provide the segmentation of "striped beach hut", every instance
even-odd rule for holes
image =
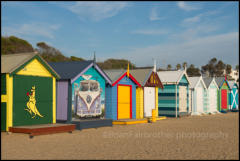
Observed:
[[[52,124],[56,123],[56,79],[60,78],[58,74],[53,70],[45,60],[41,58],[41,56],[36,53],[18,53],[20,54],[1,55],[1,131],[11,131],[10,128],[15,127],[32,125],[47,124]]]
[[[214,113],[219,113],[217,109],[218,109],[218,102],[217,104],[218,98],[218,86],[215,80],[215,78],[211,77],[204,77],[203,79],[207,89],[207,113],[216,114]]]
[[[207,93],[206,86],[202,78],[202,76],[198,77],[189,77],[190,84],[191,96],[191,102],[190,102],[192,106],[191,115],[199,115],[207,112],[207,100],[206,102],[207,97]]]
[[[137,87],[141,87],[140,83],[132,76],[132,74],[125,70],[104,70],[111,80],[111,83],[106,85],[106,105],[105,109],[106,109],[105,113],[107,118],[115,120],[126,119],[136,119],[136,89]]]
[[[232,80],[230,81],[228,81],[230,88],[229,96],[229,100],[230,110],[238,110],[239,101],[238,88],[239,88],[236,82],[237,81]]]
[[[137,87],[136,92],[136,118],[139,119],[146,117],[152,117],[152,109],[155,109],[156,111],[156,118],[158,115],[158,88],[163,89],[163,86],[156,72],[153,71],[155,70],[151,68],[149,69],[138,69],[130,70],[130,72],[133,76],[141,85],[141,87]]]
[[[57,71],[61,77],[61,78],[57,83],[57,120],[60,122],[69,122],[78,121],[85,118],[100,118],[103,114],[103,110],[105,107],[105,89],[106,83],[110,83],[110,79],[108,77],[100,67],[96,64],[95,60],[90,60],[86,61],[82,61],[60,62],[53,62],[49,63],[55,71]]]
[[[181,70],[177,71],[161,71],[157,72],[158,75],[164,87],[164,90],[158,90],[158,112],[159,116],[179,117],[180,116],[189,115],[189,80],[185,70]]]
[[[229,98],[228,96],[230,92],[230,87],[226,78],[224,77],[216,77],[215,79],[219,89],[218,94],[218,110],[219,112],[228,111],[229,109]]]

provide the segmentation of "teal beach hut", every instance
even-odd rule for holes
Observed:
[[[239,99],[238,90],[238,86],[236,82],[234,81],[228,81],[230,88],[229,96],[229,100],[230,110],[238,110]]]
[[[157,72],[158,75],[164,87],[163,90],[161,89],[158,90],[158,112],[159,116],[176,117],[184,116],[185,115],[189,115],[189,80],[185,70],[181,71],[161,71]]]

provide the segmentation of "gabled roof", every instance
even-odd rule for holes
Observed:
[[[58,72],[61,77],[61,80],[71,80],[71,84],[73,82],[79,77],[86,72],[89,68],[93,66],[96,67],[96,68],[105,79],[109,84],[110,82],[110,80],[107,74],[102,70],[99,67],[93,60],[88,60],[90,61],[78,61],[60,62],[51,62],[49,63],[52,67],[54,69]]]
[[[229,81],[228,82],[230,88],[231,90],[236,83],[237,88],[238,87],[237,83],[235,82],[237,81],[231,80]]]
[[[20,70],[26,65],[34,59],[36,58],[37,60],[41,62],[44,67],[54,76],[58,79],[61,77],[54,70],[39,54],[32,52],[28,53],[21,53],[15,54],[1,55],[1,73],[5,73],[14,74],[18,72]]]
[[[112,83],[116,81],[118,80],[116,79],[118,79],[127,71],[124,69],[115,69],[111,70],[104,70],[104,71],[108,76],[110,79]]]
[[[218,90],[219,88],[215,80],[215,78],[211,77],[203,77],[203,80],[206,86],[206,88],[209,88],[210,84],[213,82],[217,88]]]
[[[213,80],[213,78],[211,77],[204,77],[203,79],[206,86],[208,88]]]
[[[104,71],[108,76],[111,80],[111,85],[113,86],[125,76],[126,76],[127,73],[125,69],[112,69],[114,70],[110,69],[112,70],[104,70]],[[131,81],[134,81],[138,86],[142,86],[141,85],[132,75],[130,71],[129,76],[129,78],[133,80]]]
[[[134,69],[130,70],[130,72],[137,81],[143,86],[147,83],[146,82],[150,76],[152,72],[152,69]]]
[[[202,82],[205,89],[206,89],[206,86],[202,78],[202,76],[198,76],[200,77],[189,77],[190,84],[190,88],[192,88],[193,89],[197,87],[200,82]]]
[[[225,77],[216,77],[215,80],[219,88],[221,87],[225,80]],[[230,88],[229,83],[228,85],[228,81],[226,81],[229,88]]]
[[[190,83],[187,75],[185,71],[183,70],[179,70],[177,71],[161,71],[157,72],[158,75],[161,80],[162,83],[165,84],[178,84],[181,79],[183,76],[184,75],[185,75],[188,82]]]
[[[49,62],[49,63],[54,70],[58,72],[61,77],[61,79],[71,79],[75,77],[82,71],[87,67],[93,63],[93,61],[72,61],[70,62]]]
[[[216,77],[215,80],[218,86],[219,87],[220,87],[225,79],[224,77]]]
[[[215,80],[219,88],[222,86],[225,80],[225,77],[216,77]],[[226,82],[228,86],[229,89],[230,87],[227,79]]]

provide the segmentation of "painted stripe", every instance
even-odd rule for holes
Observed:
[[[175,113],[175,107],[159,107],[158,110],[161,111],[174,111]]]
[[[7,95],[1,95],[1,102],[7,102]]]
[[[131,78],[133,82],[139,86],[140,87],[141,87],[140,83],[130,74],[129,73],[129,78]],[[122,76],[113,83],[112,86],[115,86],[123,77],[127,75],[127,72],[125,72]]]
[[[158,93],[158,96],[161,97],[175,96],[177,94],[173,93]]]
[[[8,75],[10,74],[6,74],[7,88],[7,124],[6,131],[9,131],[9,127],[12,127],[13,123],[13,77],[11,76]]]
[[[176,99],[175,96],[171,96],[167,97],[158,97],[159,102],[160,101],[165,100],[175,100]]]
[[[53,108],[52,106],[53,110],[53,114],[52,112],[53,116],[53,123],[56,123],[56,78],[55,77],[51,77],[53,78]]]

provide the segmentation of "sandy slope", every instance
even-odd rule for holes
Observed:
[[[126,126],[122,125],[116,125],[112,127],[104,127],[96,129],[87,129],[80,131],[75,130],[72,134],[65,133],[37,136],[30,140],[27,134],[12,134],[8,135],[4,132],[1,133],[1,159],[239,159],[239,122],[239,113],[228,113],[226,114],[221,114],[202,116],[195,116],[179,118],[169,118],[152,124],[148,123],[146,124],[130,125]]]

